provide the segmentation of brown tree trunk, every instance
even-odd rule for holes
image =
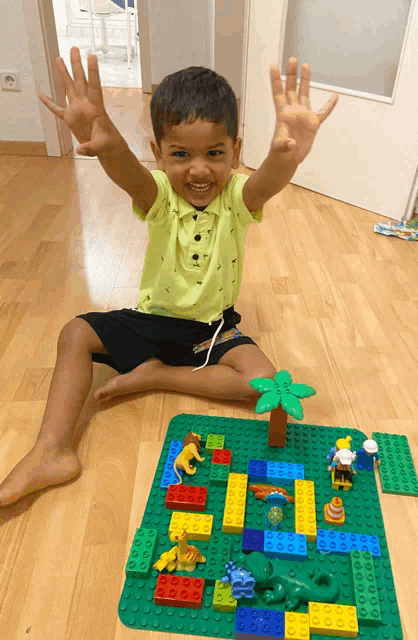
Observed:
[[[280,406],[271,411],[270,417],[268,445],[271,447],[285,447],[286,441],[287,415],[286,411]]]

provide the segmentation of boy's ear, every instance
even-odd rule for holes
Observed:
[[[150,142],[150,146],[155,158],[157,164],[157,168],[162,170],[163,166],[162,155],[155,140],[151,140]]]
[[[241,158],[242,138],[237,138],[237,140],[234,146],[234,153],[233,157],[232,168],[237,169],[238,169],[241,163],[240,156]]]

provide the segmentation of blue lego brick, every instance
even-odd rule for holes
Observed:
[[[160,486],[163,489],[167,489],[170,484],[178,484],[179,480],[173,469],[173,465],[176,458],[181,451],[183,447],[183,442],[174,440],[170,442],[170,447],[164,469]],[[179,474],[182,476],[183,473],[182,470],[178,469]]]
[[[293,486],[295,479],[304,479],[304,465],[282,462],[269,461],[267,464],[267,483],[280,483]]]
[[[307,536],[300,534],[284,532],[264,531],[264,554],[268,557],[279,558],[285,560],[291,560],[302,561],[307,560],[308,556],[307,541]]]
[[[317,529],[317,552],[331,553],[341,555],[348,555],[352,551],[365,551],[369,552],[375,557],[381,557],[380,545],[378,537],[365,534],[360,534],[331,530],[325,530]]]
[[[248,475],[249,481],[257,483],[267,483],[267,468],[268,464],[267,461],[250,459],[248,463]]]
[[[245,552],[259,551],[262,552],[264,551],[264,530],[248,529],[244,528],[242,538],[242,551]]]
[[[284,633],[285,615],[283,611],[279,611],[242,607],[237,608],[235,623],[235,640],[245,640],[249,639],[254,640],[255,635],[259,640],[270,638],[284,639]]]

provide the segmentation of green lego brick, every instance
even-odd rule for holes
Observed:
[[[224,442],[225,440],[224,436],[216,434],[209,434],[207,439],[206,446],[206,453],[210,455],[212,455],[214,450],[217,449],[223,449],[224,447]]]
[[[352,575],[354,586],[355,604],[356,602],[358,623],[365,626],[378,626],[382,623],[379,599],[379,593],[377,587],[373,559],[371,552],[354,551],[350,551]]]
[[[216,580],[215,585],[213,601],[213,606],[214,610],[221,611],[235,612],[237,607],[237,601],[232,595],[232,589],[230,583],[223,583],[219,580]]]
[[[387,493],[403,495],[418,496],[418,481],[407,437],[404,435],[398,435],[374,432],[371,437],[377,442],[379,449],[378,453],[381,463],[379,467],[380,480],[383,493]]]
[[[125,569],[126,576],[132,578],[148,578],[152,567],[154,554],[157,542],[157,529],[137,528]]]
[[[305,479],[315,482],[316,511],[318,518],[324,505],[334,494],[326,462],[320,463],[338,438],[350,435],[352,439],[352,450],[360,449],[367,436],[358,430],[296,423],[288,423],[286,448],[268,448],[268,420],[252,420],[190,414],[179,414],[170,421],[141,525],[159,531],[154,561],[164,552],[172,548],[168,535],[171,511],[165,508],[165,493],[159,489],[170,440],[183,440],[188,431],[199,433],[202,426],[207,427],[210,434],[222,434],[232,454],[231,473],[247,473],[249,459],[255,459],[304,464]],[[154,631],[161,633],[178,633],[235,640],[235,612],[213,611],[214,583],[205,580],[201,610],[194,610],[157,606],[152,599],[159,572],[152,568],[149,579],[126,578],[120,599],[118,612],[121,622],[129,628]],[[353,488],[342,495],[346,517],[346,530],[378,536],[382,557],[374,559],[375,576],[381,610],[382,624],[378,627],[359,626],[359,640],[402,640],[402,632],[389,555],[381,512],[375,474],[371,473],[357,474],[353,478]],[[214,515],[211,541],[192,541],[205,557],[209,558],[209,548],[215,536],[221,536],[226,488],[209,485],[212,460],[208,455],[203,462],[196,465],[196,475],[182,477],[185,485],[208,487],[208,493],[206,513]],[[330,572],[339,577],[340,591],[337,602],[344,605],[354,605],[354,591],[350,555],[318,554],[315,542],[308,542],[308,558],[303,564],[305,570]],[[256,499],[253,492],[248,490],[244,524],[246,528],[263,529],[266,503]],[[241,605],[276,611],[285,611],[285,601],[264,603],[263,596],[265,589],[255,588],[255,597],[250,600],[241,600]],[[231,561],[241,566],[242,534],[224,534],[231,539]],[[281,531],[294,532],[294,503],[286,507]],[[175,572],[176,576],[203,577],[206,563],[198,563],[194,572]],[[280,561],[280,569],[292,576],[297,568],[292,561]],[[335,636],[312,634],[311,640],[335,640]],[[309,605],[300,602],[295,612],[306,613]],[[336,530],[333,525],[328,525],[321,520],[320,528]],[[294,497],[293,487],[289,492]]]
[[[230,537],[222,534],[212,535],[206,557],[206,562],[202,577],[209,583],[213,584],[215,580],[219,580],[226,575],[225,568],[225,563],[229,561],[231,556],[231,541]]]
[[[226,487],[228,482],[228,478],[230,467],[229,465],[212,464],[210,471],[209,483],[211,486]]]

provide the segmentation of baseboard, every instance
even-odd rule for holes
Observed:
[[[46,142],[36,142],[14,141],[0,141],[0,155],[33,156],[48,156]]]

